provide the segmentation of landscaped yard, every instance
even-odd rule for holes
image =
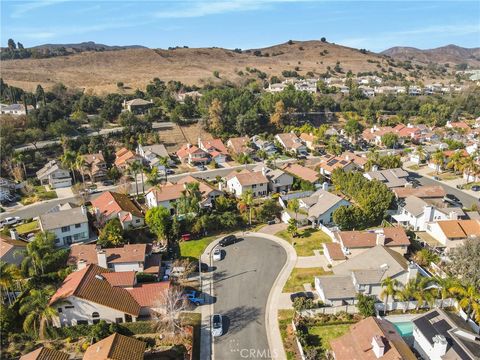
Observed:
[[[457,179],[461,177],[461,175],[457,175],[453,173],[449,172],[441,173],[437,174],[434,170],[434,172],[428,173],[427,175],[434,177],[434,176],[439,178],[441,180],[447,181]]]
[[[35,220],[28,223],[22,224],[18,226],[15,228],[17,232],[19,235],[26,234],[30,233],[37,229],[38,229],[38,222],[39,221]]]
[[[313,326],[308,328],[309,334],[319,336],[320,340],[321,340],[322,348],[326,349],[330,349],[329,339],[330,340],[337,338],[345,334],[348,330],[351,324],[340,324],[336,325],[331,325]]]
[[[314,276],[316,276],[332,274],[332,272],[326,272],[323,268],[319,267],[320,268],[294,268],[291,274],[284,287],[283,292],[288,293],[295,292],[304,291],[303,284],[308,283],[313,284],[314,280]]]
[[[296,359],[296,344],[293,335],[293,331],[291,327],[294,311],[292,310],[279,310],[278,313],[279,326],[281,335],[283,342],[287,358],[287,360],[292,360]]]
[[[57,196],[56,192],[52,190],[48,191],[46,190],[45,186],[41,185],[42,186],[35,186],[32,192],[23,196],[22,197],[21,201],[22,205],[27,205],[35,203],[40,201],[52,199],[57,198]]]
[[[313,256],[314,254],[313,250],[320,250],[320,253],[323,253],[322,243],[326,243],[331,242],[331,238],[327,234],[320,230],[316,230],[311,228],[305,228],[307,229],[300,230],[298,236],[294,238],[285,230],[279,232],[275,235],[287,240],[289,243],[293,244],[298,256]]]
[[[194,240],[184,241],[180,242],[180,251],[181,257],[194,259],[198,260],[201,255],[209,244],[219,236],[217,234],[213,236],[205,237],[198,240]]]

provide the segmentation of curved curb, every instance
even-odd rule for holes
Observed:
[[[270,355],[272,359],[281,360],[287,359],[283,344],[279,327],[278,316],[278,300],[281,295],[284,286],[296,264],[297,258],[296,250],[285,240],[273,235],[254,232],[246,232],[245,235],[267,239],[272,241],[283,247],[287,255],[287,260],[274,282],[270,291],[267,301],[265,313],[265,323],[267,335],[267,338],[270,350]]]

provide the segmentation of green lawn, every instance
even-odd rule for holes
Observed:
[[[341,324],[337,325],[329,325],[317,326],[309,327],[308,330],[309,334],[319,336],[321,342],[324,349],[330,349],[329,339],[330,340],[337,338],[345,334],[348,330],[351,324]]]
[[[294,339],[289,333],[289,326],[291,325],[294,314],[294,310],[279,310],[278,313],[279,327],[287,358],[287,360],[296,360],[296,345]]]
[[[27,195],[23,196],[20,202],[24,205],[27,205],[35,203],[40,201],[58,198],[56,192],[52,190],[48,191],[46,190],[45,186],[41,185],[39,186],[35,186],[33,192]]]
[[[430,173],[426,174],[433,177],[434,176],[435,176],[439,178],[441,180],[447,181],[457,179],[461,177],[461,175],[458,175],[451,172],[447,172],[438,174],[435,171]]]
[[[19,235],[26,234],[30,233],[35,230],[38,229],[38,222],[39,221],[35,220],[34,221],[20,225],[15,228],[17,232]]]
[[[323,268],[319,267],[320,268],[294,268],[290,276],[285,285],[283,292],[288,293],[301,291],[305,291],[304,290],[303,284],[310,283],[313,287],[314,276],[316,276],[332,274],[332,272],[326,272]]]
[[[322,243],[326,243],[331,242],[331,238],[327,234],[320,230],[308,228],[300,231],[298,236],[292,239],[291,235],[285,230],[279,232],[275,235],[287,240],[291,244],[293,240],[294,247],[297,253],[297,256],[314,256],[313,250],[320,250],[320,253],[323,253]]]

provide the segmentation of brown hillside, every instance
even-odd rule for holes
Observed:
[[[309,71],[324,73],[329,65],[332,69],[338,60],[344,72],[351,70],[355,73],[359,72],[380,70],[377,64],[368,61],[378,61],[387,69],[387,64],[383,57],[373,53],[363,54],[355,49],[317,41],[305,41],[278,45],[260,50],[264,56],[254,56],[254,51],[239,53],[219,48],[182,48],[171,50],[132,49],[109,52],[86,52],[68,56],[45,59],[29,59],[6,61],[2,62],[2,77],[9,84],[32,90],[40,83],[47,88],[57,82],[61,82],[70,87],[92,89],[98,93],[117,91],[116,84],[120,81],[130,88],[144,88],[152,78],[158,77],[165,81],[178,80],[188,84],[198,84],[214,79],[212,71],[219,70],[221,78],[235,81],[241,78],[236,72],[247,67],[256,68],[270,75],[280,75],[283,70],[294,70],[298,65],[300,74],[305,74]],[[328,54],[319,55],[327,50]]]

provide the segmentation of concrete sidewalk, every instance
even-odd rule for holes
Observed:
[[[321,254],[319,250],[314,250],[314,255],[312,256],[298,257],[297,262],[295,266],[297,268],[309,268],[322,267],[327,270],[328,264],[329,264],[326,258],[323,254]]]

